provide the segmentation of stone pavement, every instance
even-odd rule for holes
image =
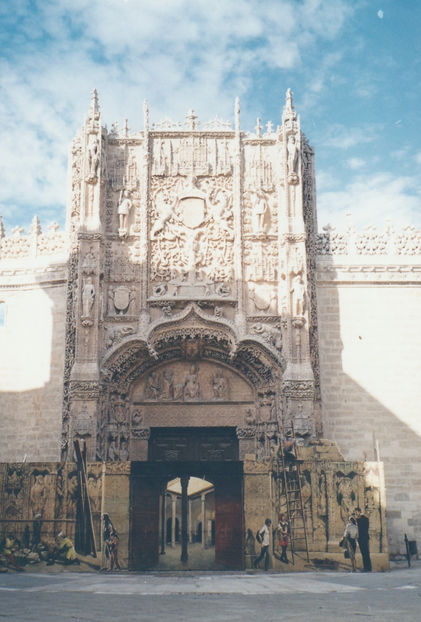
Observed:
[[[421,619],[421,563],[417,562],[410,570],[403,563],[389,572],[366,574],[361,573],[317,572],[283,574],[258,572],[238,572],[140,573],[92,574],[63,572],[52,574],[28,573],[7,573],[0,575],[0,621],[21,622],[166,622],[254,622],[258,621],[325,622],[349,622],[367,619],[376,622],[413,622]]]

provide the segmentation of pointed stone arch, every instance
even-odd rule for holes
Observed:
[[[249,337],[240,338],[239,332],[232,323],[222,318],[211,318],[195,305],[190,305],[183,313],[151,326],[144,340],[132,334],[106,355],[101,364],[101,395],[98,449],[104,459],[146,459],[149,430],[154,421],[150,412],[163,411],[172,412],[172,425],[177,425],[177,416],[184,426],[203,425],[203,412],[208,412],[206,422],[208,426],[229,424],[236,427],[243,454],[247,451],[255,453],[260,442],[260,455],[268,453],[277,440],[278,423],[281,419],[281,403],[282,365],[278,356],[260,340]],[[201,388],[196,399],[194,392],[194,374]],[[147,395],[145,387],[147,377],[151,385],[151,393]],[[189,374],[192,389],[190,395],[186,395]],[[158,415],[155,421],[162,425],[163,417]],[[122,443],[124,447],[123,456],[118,455]],[[159,408],[152,405],[154,395]],[[165,392],[161,384],[166,382]],[[142,446],[142,450],[133,450]]]

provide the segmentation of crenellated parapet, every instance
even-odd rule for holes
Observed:
[[[390,222],[386,222],[383,231],[373,225],[366,226],[363,230],[357,231],[350,220],[344,233],[337,231],[335,227],[328,225],[324,226],[321,233],[316,234],[316,251],[319,256],[405,256],[409,257],[421,255],[421,230],[413,225],[408,225],[396,229]]]
[[[5,265],[11,261],[18,260],[34,260],[38,258],[66,258],[69,251],[69,239],[67,233],[59,230],[59,225],[54,222],[49,224],[45,232],[43,232],[38,218],[34,217],[30,230],[26,235],[22,227],[16,226],[13,230],[10,235],[7,235],[2,223],[0,227],[0,256],[1,266]]]

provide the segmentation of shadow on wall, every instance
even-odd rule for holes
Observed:
[[[67,270],[65,265],[48,265],[43,262],[43,275],[30,278],[28,284],[26,275],[22,277],[22,287],[4,288],[1,295],[6,307],[4,327],[0,327],[0,461],[11,462],[49,460],[54,461],[60,458],[60,443],[62,426],[63,376],[66,334],[66,278]],[[36,265],[28,259],[28,263],[35,272]],[[15,280],[19,284],[19,275]]]
[[[328,272],[319,273],[317,285],[321,386],[324,437],[336,441],[346,460],[380,460],[384,462],[389,550],[392,555],[405,552],[404,533],[411,539],[421,541],[421,437],[416,428],[416,405],[421,402],[421,390],[415,382],[415,370],[420,350],[413,328],[417,325],[420,311],[417,307],[417,291],[406,284],[389,284],[370,282],[340,281],[334,266],[330,264]],[[326,257],[323,257],[323,266],[327,266]],[[400,313],[405,307],[405,319]]]

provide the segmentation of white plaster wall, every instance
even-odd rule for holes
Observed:
[[[374,459],[374,441],[378,441],[380,457],[385,466],[389,544],[391,553],[402,551],[404,534],[421,542],[421,286],[415,284],[379,283],[331,283],[318,281],[318,305],[321,378],[324,436],[337,442],[346,459]]]
[[[22,461],[26,455],[26,461],[54,461],[59,459],[62,417],[66,286],[63,282],[29,285],[11,288],[4,287],[0,288],[0,299],[6,303],[6,314],[5,325],[0,328],[0,461]]]

